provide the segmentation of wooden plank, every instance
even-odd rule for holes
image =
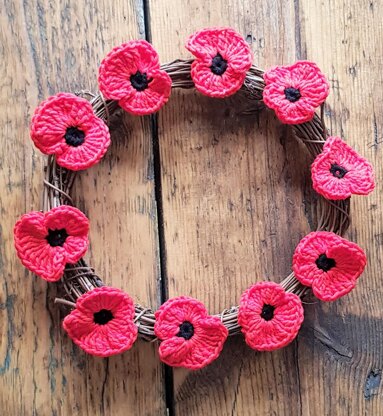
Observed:
[[[264,278],[279,281],[289,272],[292,252],[301,235],[308,230],[301,189],[308,178],[308,158],[300,158],[303,149],[287,134],[287,129],[277,123],[271,114],[260,118],[242,116],[235,100],[225,101],[213,100],[196,93],[176,93],[160,117],[160,134],[167,265],[170,296],[185,294],[194,296],[203,301],[214,314],[238,302],[241,292],[251,284]],[[175,414],[254,414],[254,408],[261,414],[297,414],[300,410],[298,378],[295,345],[275,354],[258,354],[244,346],[244,340],[240,337],[229,341],[221,357],[209,367],[197,373],[176,370],[174,396]],[[261,67],[295,59],[295,46],[294,9],[290,3],[278,6],[249,2],[242,3],[210,1],[202,4],[196,0],[188,2],[189,13],[183,13],[183,6],[175,2],[157,1],[151,7],[151,30],[154,44],[159,50],[162,60],[191,56],[182,47],[188,35],[202,27],[227,25],[234,27],[250,41],[254,54],[254,61]],[[169,31],[169,27],[177,28],[176,33]]]
[[[155,345],[138,341],[130,352],[108,359],[98,359],[87,355],[73,345],[60,328],[62,315],[59,307],[53,305],[55,289],[25,271],[17,259],[13,247],[12,228],[18,216],[32,209],[39,209],[42,190],[42,169],[45,158],[34,149],[28,137],[28,127],[31,115],[38,102],[55,92],[97,88],[97,68],[101,59],[113,46],[130,39],[144,36],[143,5],[141,1],[62,2],[32,1],[26,2],[2,1],[0,40],[1,107],[0,120],[2,143],[0,182],[1,196],[1,233],[0,332],[0,413],[6,415],[92,415],[163,414],[165,410],[162,368],[157,357]],[[156,206],[154,194],[153,159],[149,120],[124,116],[120,128],[114,132],[112,146],[102,163],[80,175],[77,191],[79,206],[85,210],[91,221],[91,247],[89,261],[108,284],[125,289],[136,300],[145,305],[157,305],[159,269]]]
[[[292,253],[299,239],[309,231],[309,219],[305,215],[305,193],[310,192],[309,161],[302,149],[270,113],[251,118],[242,116],[236,102],[209,99],[197,93],[176,91],[159,117],[166,266],[169,296],[188,295],[200,298],[213,314],[238,302],[241,292],[252,283],[264,279],[279,281],[290,271]],[[380,271],[382,209],[378,203],[380,184],[374,195],[368,198],[353,198],[354,224],[349,235],[369,251],[372,265],[356,291],[350,296],[334,304],[315,303],[306,307],[306,320],[298,340],[282,351],[259,354],[246,347],[241,337],[229,340],[220,359],[199,373],[174,369],[174,414],[202,415],[339,414],[383,414],[381,399],[380,374],[382,368],[381,313],[382,290],[379,284]],[[153,42],[163,62],[191,55],[182,47],[188,35],[201,28],[212,26],[232,26],[251,43],[255,63],[263,68],[307,58],[317,62],[328,75],[333,88],[328,101],[326,119],[334,134],[342,134],[376,164],[378,181],[383,175],[376,162],[381,158],[382,97],[373,91],[380,91],[382,76],[378,68],[382,59],[382,44],[378,37],[382,9],[376,2],[361,3],[353,0],[339,2],[321,1],[268,2],[227,0],[189,1],[159,0],[150,3],[150,25]]]
[[[352,414],[383,415],[381,375],[383,365],[382,330],[382,305],[383,293],[381,279],[383,212],[381,201],[383,172],[381,165],[382,156],[383,98],[381,90],[383,79],[381,68],[383,52],[381,36],[377,33],[382,29],[383,4],[378,1],[361,2],[346,0],[341,2],[301,0],[302,41],[309,57],[315,56],[318,63],[328,75],[332,86],[332,91],[328,101],[327,120],[334,134],[341,135],[355,148],[372,162],[375,168],[377,188],[369,197],[353,197],[351,206],[352,224],[348,236],[367,250],[369,266],[358,284],[358,288],[347,297],[333,304],[321,304],[308,308],[307,342],[299,344],[298,356],[313,357],[300,365],[301,389],[307,393],[302,396],[302,413],[347,415]]]

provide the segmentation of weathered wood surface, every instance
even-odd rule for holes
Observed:
[[[142,342],[136,344],[129,354],[104,360],[88,356],[74,346],[60,328],[62,310],[53,304],[54,289],[25,271],[16,259],[12,241],[12,226],[21,213],[40,207],[43,156],[33,148],[28,133],[29,118],[38,102],[55,92],[97,88],[97,67],[111,46],[132,38],[145,36],[142,1],[59,2],[50,1],[2,2],[0,40],[1,50],[1,105],[0,118],[2,145],[1,168],[1,248],[2,252],[0,292],[0,414],[6,416],[93,415],[163,414],[165,410],[163,368],[158,360],[155,345]],[[113,133],[113,145],[103,162],[81,175],[77,185],[78,204],[88,215],[92,223],[90,263],[108,283],[125,289],[141,303],[156,305],[159,299],[158,285],[159,267],[156,206],[154,193],[153,157],[149,119],[124,116],[119,129]]]
[[[167,413],[178,415],[383,415],[383,393],[380,380],[383,366],[383,340],[381,264],[383,241],[383,211],[380,200],[382,190],[383,94],[382,2],[376,1],[320,1],[304,0],[273,2],[242,0],[172,0],[96,2],[2,2],[1,12],[0,46],[3,58],[0,62],[0,123],[2,142],[0,182],[1,189],[0,374],[0,409],[4,415],[158,415]],[[326,121],[333,134],[342,136],[370,160],[376,168],[377,190],[367,198],[352,198],[353,221],[348,236],[367,249],[370,264],[354,293],[333,304],[314,303],[306,305],[306,319],[297,341],[280,352],[258,354],[246,347],[241,337],[230,338],[219,360],[200,372],[167,371],[159,364],[154,344],[138,342],[131,351],[107,361],[86,356],[69,342],[60,329],[60,310],[52,304],[55,289],[26,273],[15,257],[12,242],[12,227],[19,214],[39,207],[43,158],[28,141],[28,121],[38,101],[59,90],[96,89],[96,70],[101,58],[114,44],[136,37],[150,37],[163,62],[190,56],[183,46],[188,35],[201,27],[230,25],[242,33],[251,45],[255,63],[264,68],[305,58],[316,61],[330,79],[332,90],[326,106]],[[113,134],[114,142],[104,162],[82,175],[77,188],[78,201],[92,221],[90,263],[108,283],[125,289],[142,304],[157,305],[161,297],[159,281],[161,274],[169,296],[185,294],[200,298],[214,314],[237,302],[241,293],[249,284],[262,279],[279,281],[289,273],[294,246],[310,228],[306,212],[310,186],[308,170],[310,161],[303,149],[269,112],[260,117],[242,115],[242,107],[234,100],[215,101],[194,92],[174,91],[170,101],[158,116],[158,136],[147,118],[123,117],[123,125]],[[159,267],[160,244],[161,240],[162,272]]]

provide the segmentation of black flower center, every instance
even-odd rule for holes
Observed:
[[[177,335],[178,337],[182,337],[186,340],[189,340],[194,334],[194,328],[191,322],[186,321],[182,323],[179,328],[180,330],[178,334]]]
[[[105,325],[106,324],[114,318],[114,317],[111,311],[106,309],[101,309],[101,310],[95,313],[94,314],[94,323],[101,325]]]
[[[336,266],[336,263],[334,259],[333,258],[329,258],[325,255],[327,254],[321,254],[317,259],[315,262],[318,268],[326,272]]]
[[[76,147],[77,147],[84,143],[85,139],[85,133],[81,130],[76,127],[68,127],[64,136],[66,143],[71,146]]]
[[[218,53],[212,60],[212,64],[210,68],[213,73],[220,76],[226,71],[228,64],[226,60]]]
[[[264,304],[262,309],[261,316],[264,320],[269,321],[272,319],[273,319],[274,315],[275,307],[269,304]]]
[[[142,91],[148,88],[148,83],[149,85],[150,80],[148,80],[147,75],[146,73],[142,73],[138,70],[136,73],[130,76],[130,81],[133,87],[138,91]]]
[[[331,174],[335,177],[339,179],[342,179],[348,172],[345,168],[337,164],[332,164],[330,170]]]
[[[284,89],[285,98],[291,102],[295,102],[298,101],[301,97],[300,90],[292,87],[291,87]]]
[[[54,229],[56,230],[49,229],[48,232],[48,236],[47,234],[46,239],[48,242],[52,247],[61,246],[64,244],[68,235],[65,229]]]

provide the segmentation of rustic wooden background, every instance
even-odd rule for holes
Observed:
[[[257,0],[65,0],[0,1],[0,140],[0,218],[0,414],[8,416],[85,415],[166,415],[205,415],[383,415],[383,391],[381,384],[383,361],[383,291],[382,287],[383,209],[382,202],[383,82],[382,0],[286,0],[277,2]],[[202,27],[230,25],[245,36],[253,51],[255,64],[263,68],[307,58],[316,62],[328,76],[332,89],[326,107],[326,120],[333,134],[340,135],[374,163],[378,186],[372,196],[352,198],[353,223],[347,235],[367,250],[369,267],[354,293],[333,304],[307,303],[303,328],[297,340],[285,349],[272,353],[257,353],[247,348],[240,336],[229,340],[220,358],[208,368],[195,372],[165,369],[157,358],[156,345],[138,341],[130,352],[104,360],[87,356],[71,343],[60,328],[62,311],[52,304],[56,289],[26,272],[15,257],[11,231],[18,215],[40,207],[43,158],[28,138],[28,123],[37,103],[55,92],[97,88],[97,68],[103,56],[115,45],[133,38],[146,38],[153,42],[163,62],[190,56],[183,46],[188,35]],[[164,296],[189,295],[202,299],[213,314],[237,302],[241,292],[253,282],[263,279],[279,281],[289,272],[293,250],[300,238],[311,229],[307,198],[310,193],[309,160],[285,127],[280,125],[272,114],[245,116],[234,102],[209,99],[194,92],[176,91],[156,120],[125,115],[119,129],[113,132],[113,145],[102,163],[81,175],[76,191],[79,206],[89,215],[92,224],[89,260],[106,282],[125,289],[139,302],[156,308]]]

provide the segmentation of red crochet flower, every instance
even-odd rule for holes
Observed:
[[[328,95],[329,91],[329,86],[325,77],[315,63],[307,61],[299,61],[290,66],[279,66],[264,72],[265,87],[263,93],[263,101],[267,106],[275,111],[278,118],[285,124],[300,124],[311,120],[314,115],[315,109],[323,103]]]
[[[202,93],[209,96],[221,98],[229,96],[233,94],[240,89],[244,82],[246,75],[252,64],[252,53],[248,45],[241,35],[229,28],[208,28],[195,33],[187,40],[186,48],[197,58],[192,64],[191,71],[191,75],[196,88]]]
[[[92,290],[86,293],[79,298],[76,303],[76,308],[70,314],[66,316],[63,322],[63,327],[73,341],[86,352],[92,355],[103,357],[107,357],[124,352],[130,349],[137,338],[138,330],[134,322],[135,308],[132,300],[127,294],[120,290],[112,287],[104,286]]]
[[[311,286],[315,296],[324,301],[333,301],[348,293],[355,287],[357,278],[361,275],[366,265],[367,260],[364,252],[358,245],[343,238],[333,233],[321,231],[322,232],[312,232],[302,239],[296,248],[293,259],[293,270],[296,278],[304,285]]]
[[[252,286],[243,293],[241,297],[238,315],[238,322],[241,327],[244,334],[246,342],[250,347],[259,351],[270,351],[284,347],[292,341],[297,335],[303,321],[304,316],[302,304],[300,298],[296,295],[292,293],[287,293],[280,285],[273,282],[259,282]]]
[[[328,199],[335,200],[345,199],[351,196],[352,194],[365,195],[369,194],[375,188],[373,170],[371,164],[348,145],[340,137],[329,137],[325,142],[322,153],[317,156],[313,163],[311,169],[314,190]]]
[[[80,211],[76,208],[70,206],[62,205],[44,213],[35,211],[23,215],[17,222],[14,229],[14,238],[16,250],[19,258],[24,266],[39,276],[48,281],[56,281],[60,279],[67,263],[71,264],[75,263],[87,252],[89,224],[87,217]]]
[[[88,168],[99,162],[104,155],[110,143],[110,136],[108,128],[103,120],[95,116],[92,106],[87,100],[69,93],[59,93],[42,102],[37,108],[32,119],[31,128],[31,138],[38,149],[42,152],[49,155],[54,154],[59,165],[68,169],[75,171]]]
[[[171,92],[172,81],[168,74],[160,68],[159,58],[157,53],[154,49],[151,44],[144,40],[139,40],[126,43],[114,48],[104,59],[101,64],[99,70],[99,88],[103,95],[108,99],[117,100],[119,104],[125,111],[138,115],[147,115],[156,112],[167,102]]]
[[[188,297],[181,296],[167,301],[156,311],[155,315],[156,321],[154,327],[155,334],[162,341],[159,348],[160,359],[167,364],[174,367],[183,367],[191,369],[199,369],[209,364],[219,356],[229,332],[218,317],[209,316],[206,309],[202,303],[195,299]]]

